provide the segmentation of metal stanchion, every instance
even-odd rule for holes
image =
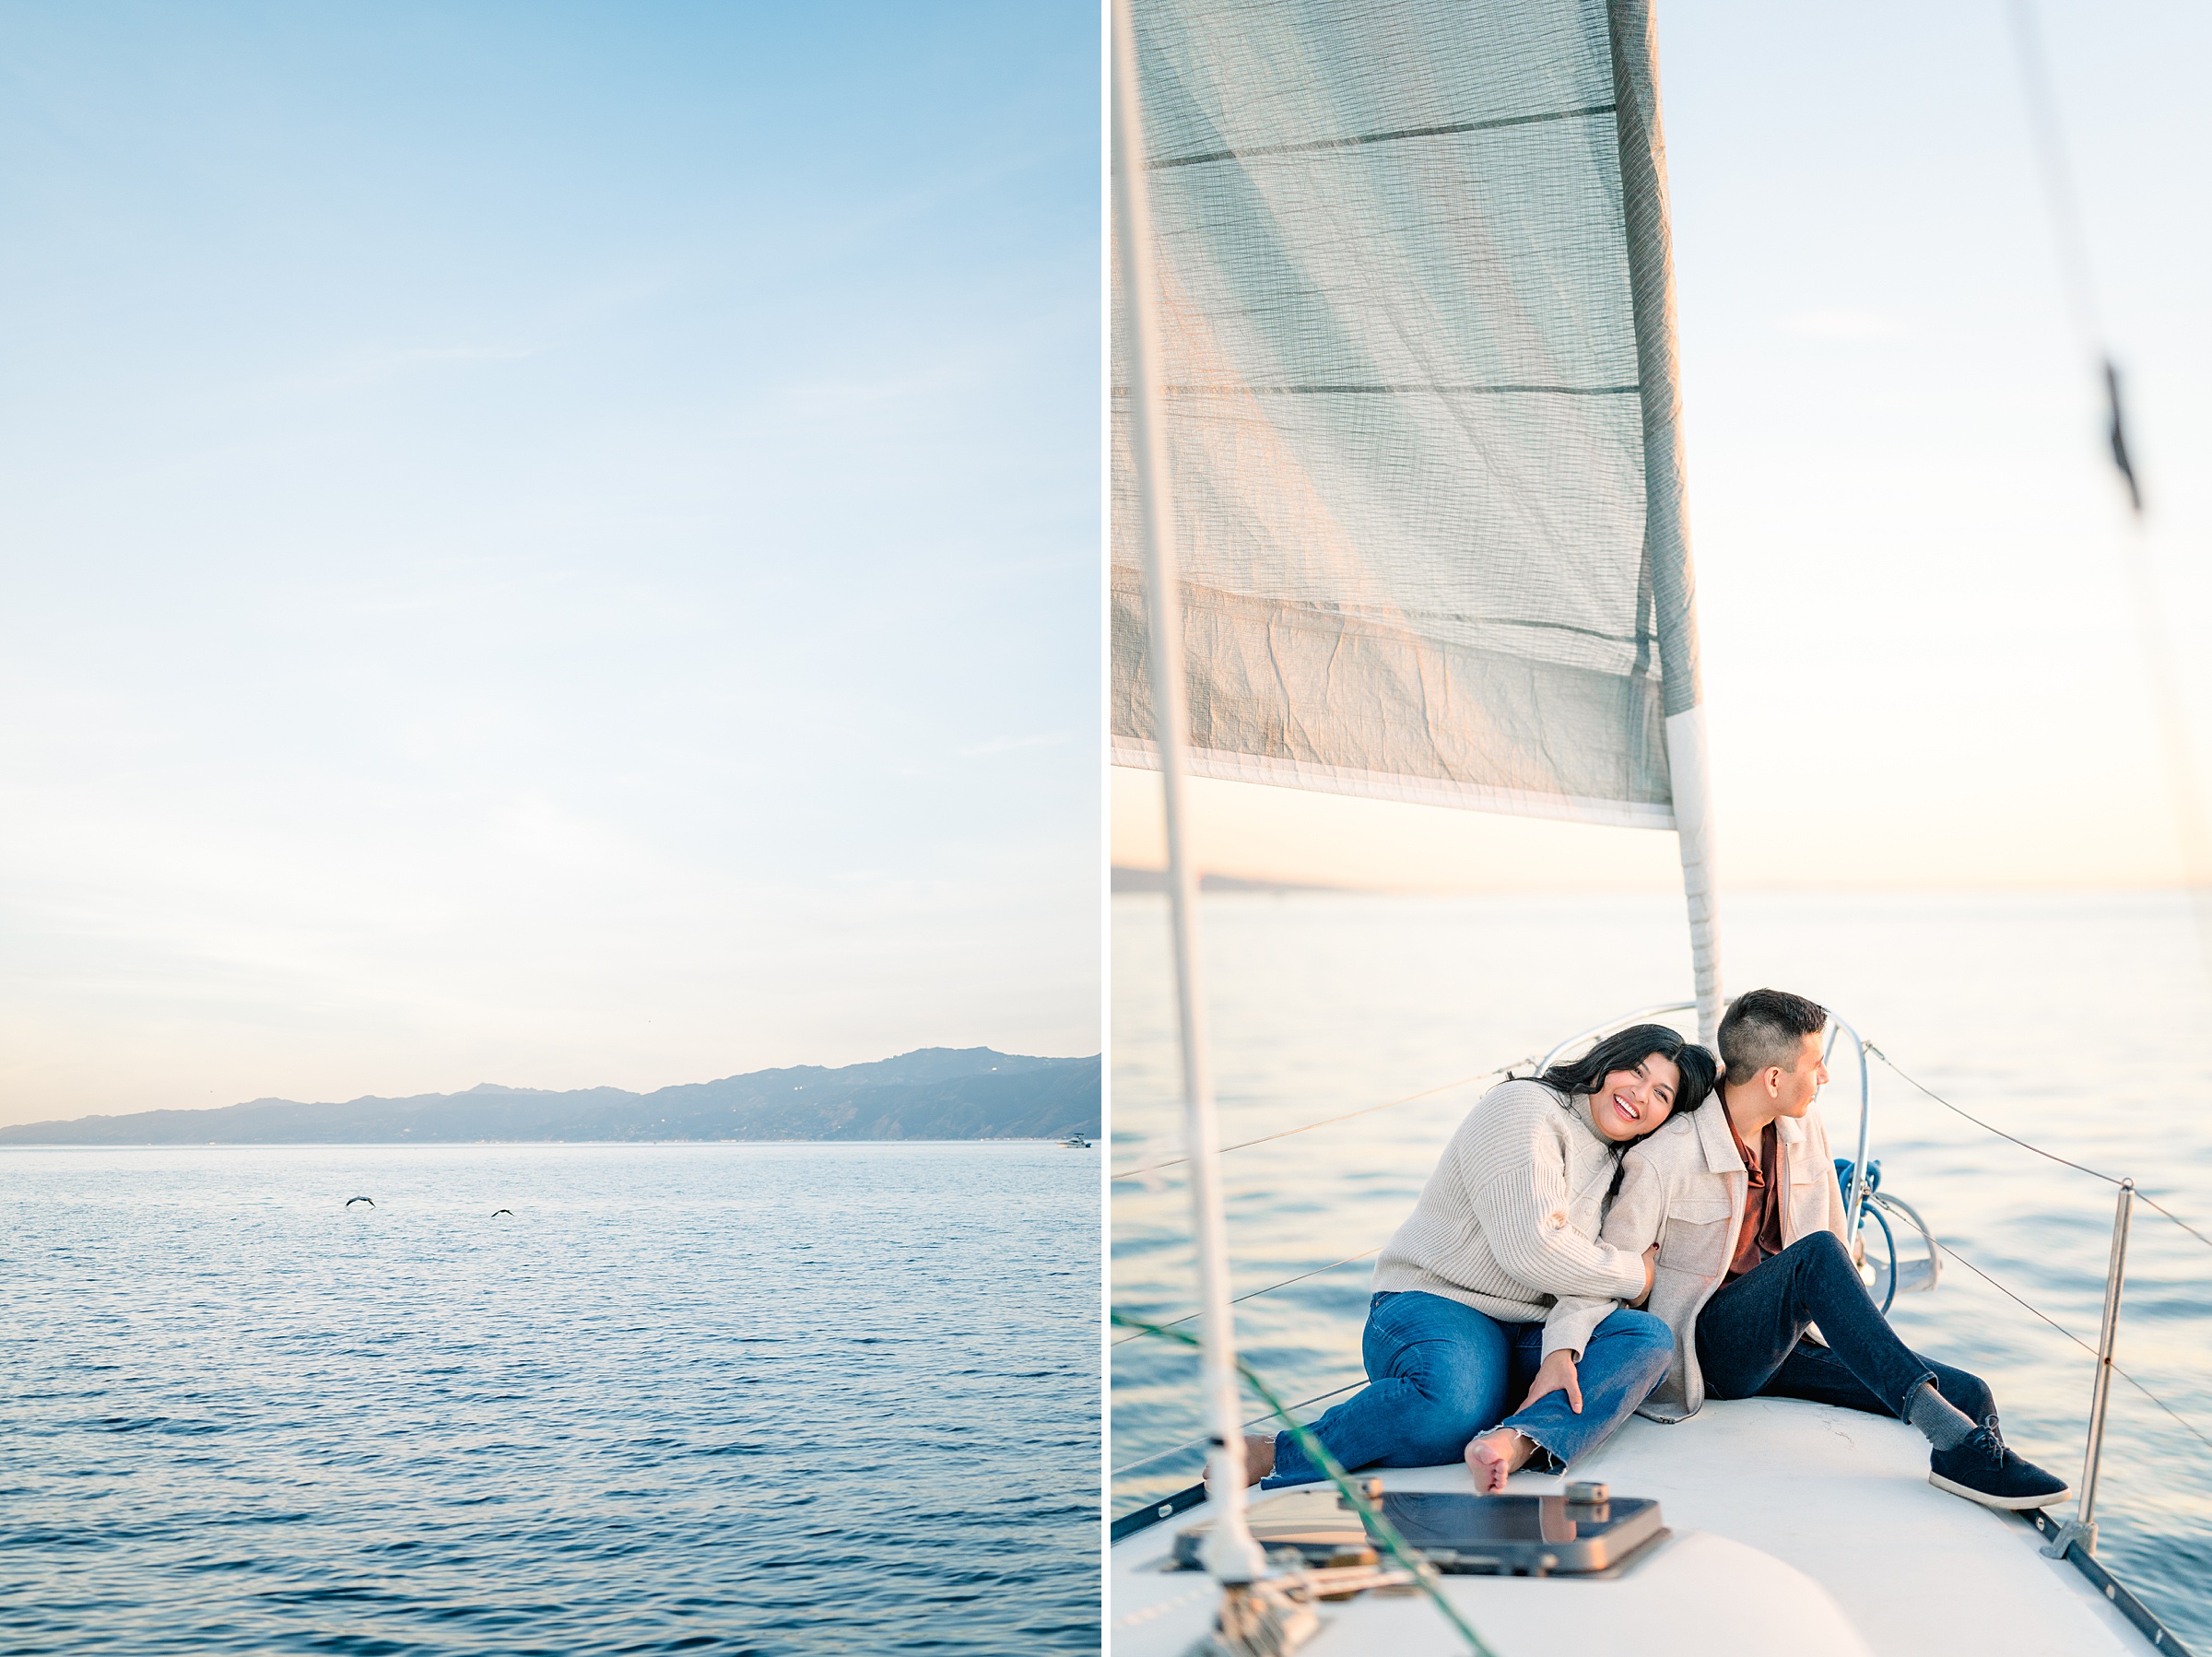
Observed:
[[[2077,1542],[2084,1554],[2094,1555],[2096,1543],[2095,1504],[2107,1407],[2109,1404],[2117,1324],[2124,1282],[2128,1235],[2136,1188],[2132,1178],[2120,1182],[2108,1270],[2098,1352],[2099,1359],[2093,1392],[2080,1492],[2075,1517],[2065,1522],[2040,1551],[2047,1557],[2063,1557]]]

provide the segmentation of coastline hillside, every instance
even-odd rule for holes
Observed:
[[[461,1093],[315,1104],[269,1098],[212,1110],[169,1110],[0,1127],[0,1144],[253,1144],[470,1143],[482,1141],[861,1140],[1098,1137],[1101,1125],[1101,1059],[1030,1057],[975,1049],[930,1048],[876,1062],[834,1068],[806,1066],[769,1070],[638,1094],[609,1087],[554,1092],[483,1084]]]

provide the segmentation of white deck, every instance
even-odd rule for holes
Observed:
[[[1556,1657],[1562,1650],[1652,1657],[1950,1657],[1987,1651],[2017,1657],[2145,1657],[2151,1647],[2069,1563],[2042,1559],[2031,1526],[1937,1490],[1928,1483],[1925,1441],[1901,1423],[1797,1401],[1709,1402],[1695,1418],[1668,1428],[1634,1418],[1572,1475],[1609,1483],[1615,1495],[1658,1498],[1673,1537],[1613,1581],[1443,1577],[1444,1591],[1500,1657]],[[1110,1629],[1115,1657],[1178,1655],[1206,1629],[1215,1596],[1204,1575],[1160,1570],[1178,1530],[1209,1516],[1204,1506],[1153,1527],[1112,1550]],[[1448,1657],[1465,1647],[1425,1598],[1368,1597],[1322,1608],[1326,1626],[1305,1650],[1319,1657],[1382,1651],[1390,1657]],[[1467,1490],[1465,1470],[1448,1467],[1381,1474],[1388,1487]],[[1514,1491],[1548,1492],[1562,1480],[1519,1475]]]

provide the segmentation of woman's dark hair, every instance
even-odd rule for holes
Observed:
[[[1681,1077],[1669,1118],[1696,1111],[1713,1091],[1719,1065],[1712,1052],[1665,1025],[1641,1023],[1602,1039],[1582,1058],[1547,1069],[1537,1079],[1567,1094],[1595,1094],[1609,1073],[1630,1070],[1653,1054],[1665,1057],[1675,1064]]]

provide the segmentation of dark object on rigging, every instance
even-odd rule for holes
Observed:
[[[2133,510],[2139,516],[2143,511],[2143,499],[2125,445],[2121,399],[2116,367],[2109,357],[2103,365],[2110,409],[2109,435],[2112,455],[2127,486]]]
[[[2086,235],[2069,167],[2056,104],[2030,0],[2010,0],[2008,10],[2032,137],[2063,278],[2075,323],[2083,341],[2101,358],[2109,413],[2108,439],[2111,455],[2128,489],[2132,510],[2140,518],[2144,510],[2142,492],[2127,450],[2116,367],[2104,346]]]

